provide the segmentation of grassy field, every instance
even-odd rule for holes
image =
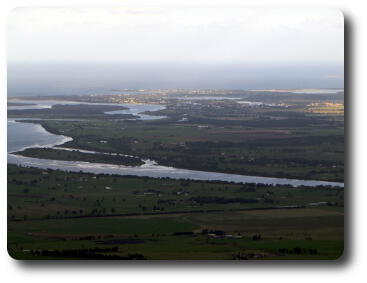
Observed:
[[[126,259],[130,258],[163,259],[336,259],[341,255],[343,248],[343,189],[321,187],[315,188],[297,188],[248,184],[244,185],[209,182],[190,182],[182,180],[158,179],[87,174],[25,168],[8,165],[8,249],[10,254],[17,259],[46,259],[50,258],[65,259],[91,258]],[[254,204],[248,200],[257,200]]]
[[[65,250],[92,249],[108,247],[118,248],[113,254],[121,256],[126,256],[130,254],[140,254],[149,259],[227,259],[336,259],[343,253],[343,210],[331,210],[320,208],[297,209],[296,216],[288,210],[265,211],[259,215],[248,212],[221,214],[216,213],[161,216],[125,217],[114,217],[93,219],[43,220],[16,222],[9,222],[8,243],[9,251],[12,256],[18,259],[42,259],[47,257],[36,252],[44,250]],[[226,237],[214,237],[201,232],[206,229],[225,229]],[[50,258],[59,258],[55,256]]]
[[[311,187],[305,187],[275,186],[259,184],[234,184],[165,179],[157,179],[72,173],[57,171],[22,168],[8,165],[8,194],[9,216],[13,219],[22,219],[93,215],[186,211],[201,210],[219,210],[293,206],[306,206],[320,202],[332,205],[342,206],[344,202],[344,190],[339,188]]]

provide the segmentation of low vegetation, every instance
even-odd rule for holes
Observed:
[[[8,249],[10,254],[17,259],[46,259],[53,258],[78,259],[89,258],[100,259],[104,258],[113,259],[335,259],[341,255],[343,248],[343,189],[328,187],[306,187],[272,186],[260,184],[234,184],[222,182],[210,182],[164,179],[156,179],[128,176],[98,175],[19,167],[14,165],[8,165]]]
[[[23,156],[40,158],[43,159],[58,160],[75,161],[79,161],[95,163],[102,163],[122,165],[129,166],[138,166],[144,164],[142,160],[139,158],[131,156],[117,155],[106,154],[100,153],[87,153],[81,152],[77,150],[65,150],[49,148],[29,148],[22,151],[13,153],[14,154],[18,154]]]

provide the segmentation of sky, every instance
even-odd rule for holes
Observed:
[[[273,74],[268,70],[274,70],[279,66],[284,67],[291,66],[284,72],[291,75],[297,65],[300,72],[307,73],[310,80],[314,68],[324,82],[318,85],[340,86],[343,79],[344,49],[344,20],[341,12],[333,9],[322,9],[246,8],[237,6],[209,7],[180,7],[176,6],[146,7],[130,7],[60,8],[17,8],[12,11],[8,19],[7,45],[10,87],[18,74],[34,77],[30,83],[40,80],[42,76],[61,77],[67,82],[75,64],[84,65],[83,74],[79,76],[81,85],[89,78],[84,73],[89,64],[108,64],[119,65],[124,76],[130,67],[138,68],[135,74],[139,76],[139,65],[141,71],[171,75],[176,72],[177,77],[170,78],[167,85],[190,86],[189,81],[193,80],[191,72],[202,70],[202,74],[207,74],[209,70],[217,69],[213,86],[217,79],[226,75],[246,69],[244,76],[248,77],[252,67],[269,71],[259,73],[258,81]],[[127,81],[120,77],[121,86],[129,86],[130,81],[134,81],[134,85],[141,83],[143,87],[150,87],[148,77],[139,79],[130,77]],[[67,65],[71,68],[64,74],[60,73],[55,64]],[[241,85],[242,76],[234,85],[245,88],[250,81]],[[222,83],[227,89],[234,80],[227,79]],[[92,78],[97,81],[103,74],[96,71]],[[174,71],[183,66],[187,74]],[[202,86],[210,88],[210,81]],[[49,63],[47,72],[43,66]],[[157,81],[165,81],[162,76]],[[197,82],[190,87],[197,87]],[[100,82],[101,87],[106,81]],[[44,70],[37,75],[38,70]],[[34,72],[30,72],[32,65]]]
[[[327,9],[262,9],[230,7],[223,8],[187,7],[116,7],[112,8],[17,8],[10,14],[8,22],[8,61],[92,61],[195,62],[327,62],[339,63],[343,62],[343,18],[340,11]]]

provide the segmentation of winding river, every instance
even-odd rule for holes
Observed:
[[[96,173],[142,176],[157,178],[167,178],[218,181],[222,181],[240,183],[260,183],[278,185],[305,186],[329,186],[344,187],[344,183],[312,180],[304,180],[241,175],[183,169],[158,165],[155,161],[149,160],[144,160],[144,164],[140,166],[130,166],[72,161],[51,160],[27,157],[13,154],[12,153],[26,148],[35,147],[52,147],[56,145],[60,145],[73,139],[65,136],[52,134],[46,131],[42,126],[38,124],[17,122],[16,120],[25,120],[23,119],[8,119],[8,142],[7,155],[8,163],[45,169],[57,169],[66,171],[77,172]],[[156,116],[141,114],[146,111],[155,111],[164,109],[164,106],[151,104],[109,104],[97,103],[100,105],[116,105],[128,107],[128,109],[108,112],[105,114],[132,114],[138,116],[137,119],[148,120],[165,118],[162,116]],[[20,103],[32,103],[36,105],[10,106],[7,109],[32,109],[49,108],[56,104],[84,104],[80,102],[66,101],[48,101],[17,101]]]

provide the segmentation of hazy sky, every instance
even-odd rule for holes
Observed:
[[[17,8],[8,16],[8,95],[53,94],[85,94],[112,89],[135,88],[216,88],[239,89],[290,88],[342,88],[344,84],[343,71],[344,26],[342,14],[338,10],[322,9],[276,9],[229,7],[161,7],[70,8]]]
[[[17,8],[10,14],[8,22],[8,60],[22,62],[68,61],[83,62],[121,62],[220,63],[294,63],[298,62],[343,64],[344,31],[342,14],[338,10],[322,9],[277,9],[226,7],[212,8],[202,7],[115,7],[113,8]]]

